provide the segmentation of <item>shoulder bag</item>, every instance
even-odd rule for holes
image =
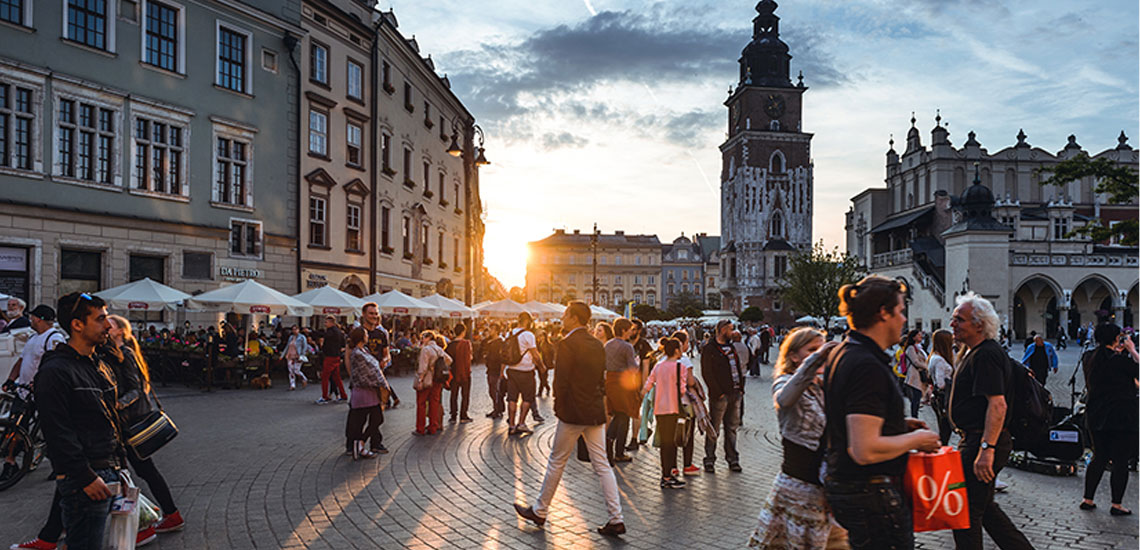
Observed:
[[[679,448],[685,447],[688,443],[691,435],[690,424],[692,416],[687,405],[683,404],[681,391],[682,381],[682,369],[680,361],[675,361],[677,370],[677,385],[675,389],[677,396],[678,408],[679,412],[674,433],[674,444]]]
[[[130,425],[123,428],[127,446],[141,459],[147,459],[177,436],[179,432],[177,427],[163,410],[156,396],[148,383],[147,394],[154,404],[151,411]]]

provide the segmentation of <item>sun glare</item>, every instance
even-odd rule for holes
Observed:
[[[508,289],[513,286],[524,287],[526,267],[529,254],[527,242],[534,239],[528,238],[528,228],[511,225],[505,226],[494,224],[488,224],[484,242],[484,264],[492,275],[499,279]]]

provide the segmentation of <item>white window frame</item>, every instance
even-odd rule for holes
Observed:
[[[131,107],[131,118],[129,126],[126,130],[130,132],[131,145],[129,149],[129,182],[127,187],[130,193],[168,199],[190,199],[189,167],[191,135],[191,123],[193,112],[176,110],[154,103],[147,102],[132,96]],[[181,148],[182,158],[179,177],[181,182],[179,194],[139,189],[134,168],[137,160],[137,140],[135,130],[139,117],[155,122],[160,122],[170,126],[179,126],[182,131],[182,143]],[[148,170],[152,169],[148,163]]]
[[[22,9],[22,16],[23,22],[19,24],[5,21],[5,23],[22,26],[26,28],[34,28],[33,15],[33,10],[32,8],[35,2],[34,0],[23,0]]]
[[[68,33],[69,11],[69,0],[62,0],[61,37],[65,39],[67,43],[79,45],[83,48],[89,48],[114,54],[118,51],[116,47],[118,12],[118,0],[106,0],[107,9],[105,25],[106,39],[106,48],[102,49],[79,42],[70,38]],[[30,4],[35,0],[29,0]]]
[[[346,250],[355,252],[363,250],[363,234],[362,230],[363,208],[362,204],[349,201],[346,206],[346,224],[345,247]],[[354,230],[356,233],[358,246],[354,248],[349,247],[349,237]],[[353,212],[355,209],[355,216]]]
[[[316,108],[310,104],[308,119],[308,152],[314,154],[324,157],[328,157],[329,120],[330,116],[329,112]],[[314,129],[314,115],[323,118],[323,129]]]
[[[215,54],[214,85],[221,89],[253,96],[253,73],[252,68],[253,58],[252,54],[254,49],[253,36],[250,31],[234,24],[220,20],[215,20]],[[231,32],[245,36],[243,90],[234,90],[223,85],[220,80],[221,65],[220,48],[220,37],[223,27]]]
[[[123,186],[122,171],[121,136],[124,129],[124,114],[125,97],[106,90],[88,86],[77,80],[55,75],[53,79],[52,118],[51,122],[53,134],[52,144],[53,158],[52,176],[53,180],[92,188],[119,191]],[[62,137],[58,117],[61,99],[71,100],[77,103],[74,115],[77,121],[79,112],[79,103],[86,103],[98,107],[112,110],[115,129],[111,134],[113,137],[111,145],[110,163],[111,183],[98,183],[64,174],[58,147]],[[77,158],[78,152],[73,149],[73,155]],[[96,112],[96,125],[98,116]]]
[[[310,71],[309,78],[316,82],[326,86],[330,85],[330,78],[329,63],[331,55],[331,48],[327,45],[321,42],[310,39],[309,52],[309,57]],[[314,54],[318,50],[323,51],[324,60],[318,60],[319,56]]]
[[[212,132],[210,143],[212,162],[210,177],[211,195],[211,205],[216,207],[249,211],[253,211],[254,207],[253,183],[256,181],[254,175],[256,149],[254,137],[258,130],[251,126],[232,121],[211,116],[210,118],[213,123]],[[218,166],[220,161],[217,152],[217,142],[219,138],[241,141],[246,144],[245,185],[245,204],[241,205],[220,201],[216,193],[216,179]]]
[[[260,260],[264,258],[265,252],[265,236],[262,222],[258,220],[238,218],[230,218],[229,230],[230,234],[227,240],[227,249],[228,257]],[[257,254],[253,255],[245,253],[234,253],[232,247],[232,229],[234,223],[239,223],[247,226],[252,225],[257,226]],[[242,249],[245,250],[249,244],[245,239],[246,234],[243,230],[242,245]]]
[[[364,87],[364,68],[363,64],[357,62],[351,58],[347,58],[346,63],[346,96],[352,99],[363,101],[364,97],[363,91]],[[352,69],[355,65],[359,70],[358,77],[355,84],[357,93],[354,92]]]
[[[352,119],[348,119],[345,126],[346,132],[346,143],[345,160],[350,166],[359,167],[363,165],[363,141],[364,127],[362,123]],[[357,161],[353,162],[349,154],[355,146],[357,153]],[[356,143],[353,143],[353,128],[356,128]]]
[[[44,77],[45,73],[35,73],[19,69],[0,61],[0,81],[9,86],[9,108],[6,112],[10,115],[8,126],[9,135],[8,140],[8,166],[0,166],[0,173],[19,175],[26,175],[30,173],[42,174],[44,170],[43,161],[42,133],[44,110]],[[15,153],[14,143],[15,123],[15,100],[17,87],[32,89],[31,153],[32,157],[32,166],[31,171],[14,167]]]
[[[186,10],[182,4],[167,0],[160,0],[158,3],[177,10],[177,44],[176,67],[173,72],[181,75],[185,75],[186,26],[185,22]],[[170,71],[157,64],[150,63],[146,60],[147,50],[146,46],[147,36],[147,21],[148,5],[155,0],[142,0],[139,25],[140,29],[140,61],[144,66],[162,71]]]
[[[309,195],[308,211],[309,215],[308,224],[309,232],[308,245],[312,247],[329,247],[329,220],[328,211],[329,201],[327,197],[315,195]],[[313,226],[321,226],[321,240],[314,240]]]

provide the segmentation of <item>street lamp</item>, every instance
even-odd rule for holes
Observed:
[[[483,130],[477,125],[471,125],[478,139],[478,145],[476,148],[476,157],[473,163],[477,166],[485,166],[490,164],[485,155],[485,151],[484,147],[485,137]],[[458,141],[459,120],[453,121],[453,129],[452,140],[446,152],[454,157],[460,157],[464,153]]]
[[[591,303],[597,303],[598,298],[597,257],[598,233],[597,224],[594,222],[593,233],[591,236],[592,266],[592,292]]]

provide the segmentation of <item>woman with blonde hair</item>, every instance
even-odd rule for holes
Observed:
[[[759,515],[758,524],[748,543],[749,548],[782,549],[788,548],[807,549],[846,548],[846,531],[832,522],[821,480],[821,468],[824,447],[821,442],[826,422],[821,373],[825,358],[836,343],[825,343],[825,334],[808,326],[793,329],[783,340],[774,369],[772,390],[782,441],[784,460],[779,474]]]
[[[445,381],[435,381],[434,376],[436,362],[442,359],[449,368],[453,360],[444,350],[445,342],[442,336],[431,330],[426,330],[421,333],[421,347],[418,359],[418,366],[413,388],[417,391],[416,426],[413,435],[434,435],[441,429],[443,412],[442,405],[442,391]]]
[[[115,372],[118,389],[118,400],[116,406],[122,427],[132,426],[156,409],[160,410],[161,406],[150,383],[149,370],[138,341],[134,336],[129,321],[120,315],[112,315],[108,317],[111,324],[106,352],[102,356]],[[126,454],[131,467],[147,484],[162,510],[163,519],[152,528],[158,533],[175,531],[184,528],[184,521],[174,501],[169,487],[151,458],[141,458],[128,446]]]

